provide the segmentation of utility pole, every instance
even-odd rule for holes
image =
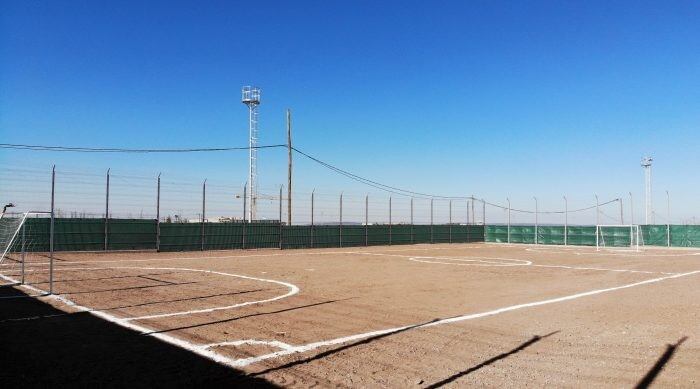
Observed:
[[[641,165],[644,170],[645,176],[645,224],[648,225],[652,218],[653,207],[652,206],[652,173],[651,169],[653,160],[652,157],[643,157],[641,163]]]
[[[288,165],[288,183],[287,187],[288,191],[288,204],[287,208],[288,214],[288,225],[292,225],[292,149],[291,126],[291,110],[287,108],[287,131]]]
[[[564,232],[564,246],[568,245],[568,200],[566,196],[563,196],[563,197],[565,204],[565,213]]]
[[[623,200],[624,199],[620,198],[617,200],[619,201],[620,211],[620,224],[624,224],[624,217],[623,204]]]
[[[633,197],[632,192],[629,192],[630,202],[630,222],[633,226],[634,224],[634,212]]]
[[[106,176],[106,188],[105,209],[105,213],[104,236],[104,251],[107,251],[108,247],[109,220],[109,202],[110,180],[110,169],[108,169]]]

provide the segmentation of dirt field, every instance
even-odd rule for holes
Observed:
[[[52,382],[81,382],[80,369],[104,371],[102,384],[139,383],[133,375],[157,371],[159,364],[178,371],[175,384],[210,382],[215,378],[225,382],[227,372],[250,385],[374,387],[502,386],[631,387],[653,383],[661,386],[700,387],[700,251],[677,249],[647,249],[641,252],[498,244],[449,244],[336,249],[232,251],[184,253],[57,253],[53,297],[25,298],[0,298],[0,334],[17,347],[41,347],[27,328],[58,329],[79,340],[82,332],[126,332],[136,335],[115,341],[109,334],[96,334],[89,344],[113,358],[82,360],[93,354],[56,352],[45,357],[72,358],[73,375],[54,374]],[[46,290],[47,258],[34,255],[27,267],[27,281],[32,285],[15,290],[34,295]],[[32,376],[25,360],[4,373],[6,378]],[[4,263],[0,274],[17,280],[18,267]],[[152,369],[136,370],[133,353],[151,362]],[[146,356],[183,353],[197,362]],[[135,351],[113,352],[126,344],[141,342]],[[71,326],[71,320],[81,320],[81,325]],[[159,346],[171,351],[153,352]],[[112,339],[100,346],[100,338]]]

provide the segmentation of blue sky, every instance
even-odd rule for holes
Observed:
[[[476,195],[502,204],[509,195],[515,207],[534,208],[532,196],[539,196],[541,209],[560,209],[564,193],[577,205],[592,204],[594,192],[606,199],[635,193],[640,218],[643,178],[639,160],[645,153],[655,156],[655,203],[661,204],[666,188],[673,196],[672,216],[677,222],[700,214],[700,183],[694,170],[700,165],[700,3],[691,1],[659,2],[644,1],[512,2],[487,1],[305,2],[184,2],[4,1],[0,18],[0,132],[4,143],[112,147],[210,147],[247,145],[247,111],[240,101],[240,86],[254,83],[263,88],[260,144],[284,143],[284,109],[292,108],[296,147],[355,173],[393,186],[446,195]],[[108,169],[146,176],[163,172],[166,176],[197,180],[206,178],[240,184],[246,180],[247,161],[245,153],[145,156],[41,153],[1,150],[0,162],[7,167],[28,166],[42,170],[54,163],[65,168],[98,172]],[[296,184],[300,191],[313,188],[330,192],[375,192],[297,158]],[[281,149],[260,152],[260,187],[272,188],[285,182],[286,155]],[[22,184],[5,179],[0,192]]]

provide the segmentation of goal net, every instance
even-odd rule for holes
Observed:
[[[50,257],[47,253],[50,249],[51,235],[49,213],[45,212],[28,212],[24,213],[5,213],[0,216],[0,285],[35,284],[41,289],[50,289],[52,285],[48,285],[52,280],[52,268],[50,264]]]
[[[640,230],[638,225],[596,225],[596,249],[610,248],[639,250],[641,238]]]

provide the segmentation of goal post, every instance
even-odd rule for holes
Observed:
[[[641,237],[639,225],[630,225],[620,224],[618,225],[596,225],[596,249],[599,250],[605,248],[628,249],[639,251]]]
[[[53,244],[53,230],[47,228],[50,212],[33,212],[19,213],[4,213],[0,219],[0,284],[9,285],[17,285],[35,283],[43,283],[47,281],[49,293],[53,292],[53,257],[51,248]],[[49,247],[49,254],[45,253]],[[48,256],[49,262],[45,262]]]

